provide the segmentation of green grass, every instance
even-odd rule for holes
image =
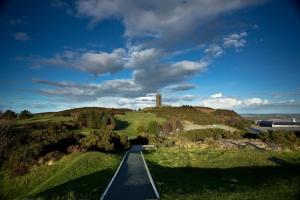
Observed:
[[[16,121],[16,125],[20,125],[36,123],[51,122],[68,122],[73,121],[73,117],[67,116],[54,116],[53,114],[49,114],[47,115],[43,115],[35,116],[31,118],[25,119],[23,120],[19,119]]]
[[[162,123],[166,120],[163,118],[156,117],[156,115],[152,113],[132,112],[128,112],[124,115],[118,115],[116,116],[118,121],[117,123],[119,124],[117,128],[119,130],[115,131],[120,134],[123,134],[129,136],[136,136],[137,134],[137,127],[143,125],[146,129],[150,121],[157,121],[158,123]]]
[[[261,199],[265,200],[282,199],[298,199],[300,191],[300,152],[278,152],[250,150],[216,150],[206,149],[202,150],[196,149],[180,149],[173,147],[160,149],[149,153],[145,153],[145,157],[149,166],[151,173],[155,180],[162,198],[160,199],[212,199],[216,200],[220,199]]]
[[[3,178],[1,182],[1,186],[0,193],[3,197],[3,199],[76,199],[99,199],[99,198],[110,180],[120,161],[120,157],[121,156],[96,152],[90,152],[86,153],[75,153],[64,157],[50,166],[44,165],[34,168],[26,175],[12,179],[9,179],[7,175],[3,171]]]

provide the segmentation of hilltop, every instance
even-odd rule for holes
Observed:
[[[219,109],[214,109],[206,107],[189,106],[173,107],[167,106],[158,108],[154,107],[148,108],[143,109],[142,112],[148,112],[156,114],[157,117],[168,118],[177,118],[183,121],[189,121],[196,124],[202,125],[223,124],[241,129],[242,129],[250,125],[250,122],[235,112],[231,110]]]

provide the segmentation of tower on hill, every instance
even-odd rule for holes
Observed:
[[[156,96],[156,107],[158,108],[162,106],[161,96],[162,95],[158,93]]]

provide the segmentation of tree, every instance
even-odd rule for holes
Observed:
[[[25,119],[33,117],[33,115],[30,111],[26,110],[25,110],[21,111],[21,112],[19,116],[20,119]]]
[[[7,111],[3,114],[3,118],[6,119],[14,119],[18,116],[17,115],[14,111],[10,110],[5,110]]]

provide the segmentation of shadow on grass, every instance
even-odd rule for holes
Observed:
[[[122,130],[126,129],[129,125],[130,124],[126,121],[121,120],[117,119],[116,120],[116,124],[117,124],[114,130],[116,131],[121,130]]]
[[[266,166],[264,167],[241,167],[221,169],[222,168],[203,168],[181,167],[175,168],[162,166],[148,161],[148,165],[155,181],[162,199],[246,199],[276,199],[300,199],[300,165],[292,165],[290,164],[279,167]]]
[[[81,200],[100,199],[100,197],[104,191],[114,172],[113,170],[102,170],[73,180],[40,193],[33,196],[28,199],[30,199],[57,200],[68,199],[77,200]]]

